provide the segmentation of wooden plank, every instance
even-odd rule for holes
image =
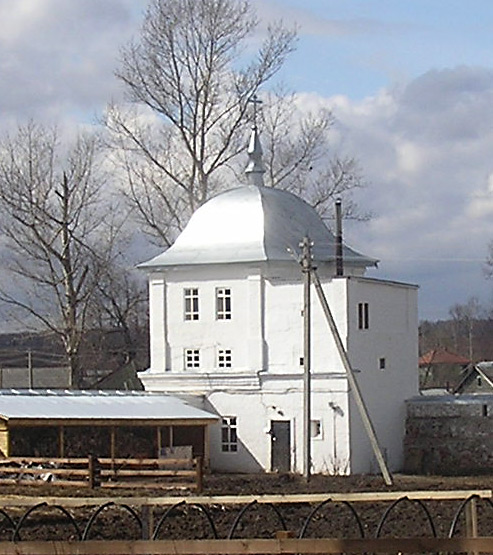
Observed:
[[[153,477],[183,477],[183,478],[196,476],[196,471],[194,470],[186,471],[188,470],[170,470],[148,469],[138,470],[128,469],[102,470],[101,471],[101,476],[108,476],[116,478],[119,476],[131,476],[136,477],[140,476]]]
[[[184,466],[186,465],[191,466],[193,461],[189,459],[171,459],[141,458],[143,459],[135,458],[117,458],[113,459],[109,458],[98,458],[101,465],[145,465],[168,466],[172,467],[177,466]]]
[[[38,464],[48,464],[52,463],[63,464],[74,464],[87,465],[88,457],[80,458],[64,458],[42,457],[17,456],[17,457],[0,458],[0,465],[7,465],[13,462],[16,463],[26,463],[30,462]]]
[[[11,478],[9,479],[0,479],[0,485],[11,485],[40,486],[45,486],[49,483],[49,484],[63,487],[87,487],[88,483],[87,481],[71,480],[57,480],[53,482],[46,482],[44,480],[28,479],[19,479]],[[44,502],[45,498],[41,497],[34,497],[40,502]],[[22,504],[17,506],[23,506]],[[35,503],[31,503],[34,505]]]
[[[249,539],[227,540],[158,540],[154,541],[142,540],[112,540],[108,541],[92,540],[81,542],[68,541],[24,542],[0,542],[0,553],[7,555],[51,555],[55,553],[62,555],[130,555],[134,554],[167,555],[292,555],[299,553],[310,555],[320,555],[328,553],[342,553],[346,552],[361,553],[368,552],[385,553],[398,551],[402,553],[446,551],[453,552],[472,550],[493,554],[493,537],[481,538],[389,538],[367,539]]]
[[[463,500],[475,495],[487,499],[492,498],[492,490],[451,490],[447,491],[417,491],[383,492],[338,493],[310,494],[245,496],[240,495],[230,496],[178,496],[156,497],[111,497],[112,502],[134,506],[150,505],[157,506],[169,506],[181,501],[189,503],[232,505],[247,504],[254,500],[260,503],[320,503],[330,498],[334,501],[367,502],[384,501],[394,501],[406,496],[411,499],[430,500]],[[70,507],[102,505],[108,501],[107,497],[57,497],[46,496],[42,497],[30,496],[2,495],[0,499],[0,507],[17,506],[32,506],[38,503],[43,502]]]
[[[57,475],[75,475],[73,476],[87,475],[87,469],[79,468],[52,468],[22,467],[2,467],[0,470],[0,474],[36,475],[50,474]],[[2,478],[0,478],[1,483]]]
[[[132,489],[137,487],[144,489],[188,489],[192,488],[196,485],[187,481],[186,483],[180,482],[169,482],[165,481],[155,482],[131,481],[118,481],[116,482],[102,482],[100,486],[102,488],[110,488],[114,489],[119,488],[130,488]]]

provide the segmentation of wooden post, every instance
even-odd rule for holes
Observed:
[[[62,425],[58,427],[59,445],[59,456],[60,458],[64,458],[65,454],[64,445],[64,426]]]
[[[143,505],[141,510],[142,530],[142,540],[149,540],[152,538],[154,527],[154,511],[152,506],[148,505]]]
[[[116,431],[114,426],[111,426],[110,433],[110,444],[111,458],[113,461],[116,457]]]
[[[202,493],[203,489],[203,461],[202,457],[196,457],[195,459],[196,471],[196,488],[198,493]]]
[[[32,358],[32,354],[31,350],[28,350],[28,375],[29,389],[33,389],[33,369]]]
[[[466,531],[466,536],[469,538],[478,538],[478,530],[477,507],[477,502],[476,498],[471,498],[466,505],[465,509]],[[479,553],[476,551],[470,551],[469,554],[472,555],[476,555]]]
[[[100,485],[100,468],[98,459],[94,455],[90,454],[88,456],[88,485],[90,489],[94,489],[96,487]]]
[[[311,467],[311,297],[310,293],[311,287],[312,256],[311,251],[311,243],[309,237],[304,237],[302,244],[302,271],[304,275],[303,319],[304,329],[304,341],[303,360],[304,376],[303,399],[303,434],[304,440],[303,475],[306,481],[310,481]]]
[[[280,531],[276,531],[276,539],[284,539],[295,538],[296,536],[293,530],[280,530]]]
[[[156,429],[157,437],[157,458],[160,458],[161,454],[162,446],[161,427],[162,426],[158,426]]]

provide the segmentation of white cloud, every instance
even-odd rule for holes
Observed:
[[[367,253],[382,259],[382,266],[400,264],[408,269],[410,282],[421,278],[425,297],[421,313],[425,314],[441,298],[443,313],[446,296],[457,288],[454,282],[455,275],[468,276],[469,285],[463,293],[483,295],[489,290],[481,271],[481,264],[486,255],[486,245],[493,237],[491,222],[493,214],[493,114],[490,108],[493,101],[493,70],[479,68],[459,67],[440,71],[431,71],[399,89],[382,91],[375,97],[358,102],[339,96],[327,100],[344,130],[347,144],[360,161],[371,185],[359,198],[364,207],[376,215],[364,230],[352,228],[350,242]],[[461,302],[465,299],[451,299],[448,303]],[[401,280],[407,278],[399,271]]]
[[[69,0],[0,0],[0,70],[2,77],[0,81],[0,108],[3,118],[2,126],[29,117],[53,121],[69,119],[73,121],[93,118],[111,97],[119,95],[119,85],[113,76],[120,46],[126,42],[135,30],[135,18],[133,12],[139,4],[144,8],[146,3],[142,0],[104,0]]]

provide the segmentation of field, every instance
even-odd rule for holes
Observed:
[[[2,491],[2,508],[18,529],[18,540],[61,540],[74,539],[85,531],[88,539],[138,539],[142,537],[141,519],[149,521],[149,510],[144,514],[141,502],[144,496],[151,505],[158,497],[173,495],[179,501],[186,496],[195,503],[178,505],[170,511],[171,504],[152,506],[151,524],[144,525],[160,539],[196,539],[217,537],[273,537],[277,530],[288,529],[297,536],[301,533],[306,537],[374,537],[378,533],[381,537],[428,536],[433,535],[433,527],[439,537],[447,537],[455,517],[457,520],[455,534],[464,534],[466,520],[465,511],[456,516],[463,502],[459,499],[443,501],[426,500],[422,502],[402,501],[383,518],[392,505],[391,501],[339,502],[318,503],[295,502],[289,498],[283,503],[229,504],[207,498],[211,496],[292,495],[307,493],[321,493],[328,498],[335,493],[470,490],[489,490],[493,483],[492,476],[464,477],[450,477],[394,476],[394,486],[385,486],[380,476],[331,477],[314,475],[308,483],[299,476],[269,474],[256,475],[206,475],[203,496],[199,507],[194,492],[153,490],[99,490],[58,488],[54,485],[31,488],[6,487]],[[480,535],[493,535],[493,508],[489,500],[477,500],[478,528]],[[99,499],[94,506],[58,508],[54,506],[53,497],[95,497]],[[26,507],[8,507],[6,500],[12,496],[37,496],[36,500],[26,501]],[[0,539],[8,540],[12,538],[12,528],[5,514]],[[26,515],[26,508],[46,498],[50,505],[37,508]],[[106,503],[114,500],[118,503],[102,507],[102,497]]]

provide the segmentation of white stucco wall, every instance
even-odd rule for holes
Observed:
[[[303,323],[303,294],[302,275],[298,264],[252,264],[210,265],[174,268],[163,274],[155,274],[150,278],[151,326],[151,369],[141,377],[146,388],[174,393],[201,393],[206,399],[205,407],[223,416],[236,416],[238,424],[239,450],[236,454],[221,452],[220,424],[211,429],[211,467],[220,470],[253,471],[271,468],[271,439],[268,432],[271,420],[289,420],[291,425],[291,469],[298,472],[303,471],[303,396],[302,391]],[[391,468],[396,469],[401,466],[404,417],[404,400],[417,394],[417,322],[416,291],[414,287],[357,277],[332,278],[321,269],[320,276],[327,299],[353,366],[358,370],[357,378]],[[344,370],[314,288],[312,290],[312,419],[320,422],[321,435],[312,441],[313,472],[362,472],[377,471],[370,446],[347,386]],[[215,320],[215,295],[217,286],[232,289],[232,320]],[[200,291],[200,317],[198,321],[184,321],[183,288],[196,288]],[[199,348],[201,353],[201,369],[185,370],[183,353],[185,348]],[[368,330],[358,330],[357,305],[361,302],[369,302],[370,324]],[[216,367],[217,348],[232,349],[234,367],[222,369]],[[385,358],[385,370],[379,369],[379,358]]]
[[[271,421],[289,421],[291,434],[291,471],[302,473],[303,469],[303,402],[302,379],[299,374],[295,379],[276,381],[276,387],[271,389],[268,385],[260,392],[215,392],[210,394],[204,407],[223,416],[233,416],[237,418],[239,446],[237,453],[223,453],[220,448],[211,451],[211,467],[223,471],[252,472],[271,469],[271,438],[269,434]],[[316,472],[345,472],[348,468],[350,447],[349,442],[349,408],[347,404],[346,379],[332,380],[329,387],[327,383],[314,383],[315,392],[312,397],[312,420],[320,422],[321,434],[311,442],[312,465]],[[220,424],[211,427],[211,444],[221,445]],[[337,413],[329,407],[329,399],[333,406],[338,408]]]
[[[386,281],[362,279],[348,281],[348,321],[349,325],[348,350],[352,365],[357,370],[356,377],[378,437],[380,446],[386,456],[389,469],[393,471],[401,469],[403,461],[403,443],[405,420],[405,400],[418,394],[418,340],[417,287]],[[351,441],[352,473],[379,472],[371,446],[363,427],[358,410],[351,395]],[[358,306],[359,302],[369,302],[369,329],[358,330]],[[385,358],[385,368],[380,370],[380,358]]]

